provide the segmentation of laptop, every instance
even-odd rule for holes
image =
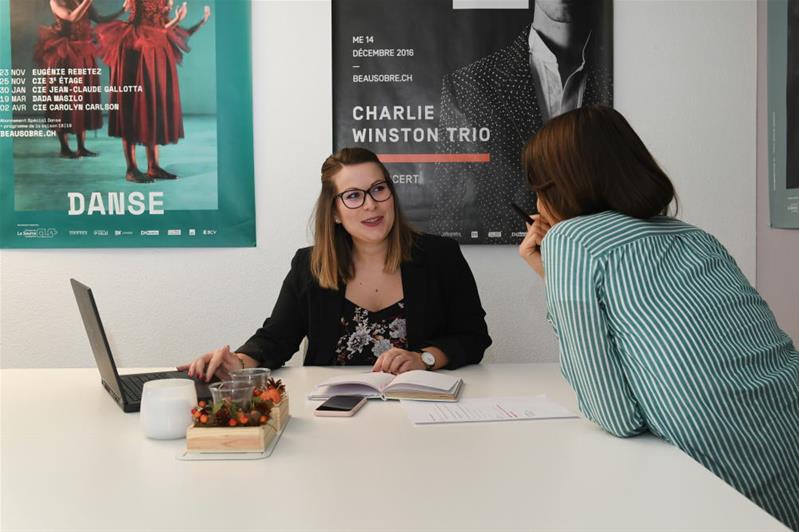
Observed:
[[[151,380],[171,378],[186,378],[194,381],[196,387],[198,400],[210,400],[211,396],[210,391],[202,380],[189,378],[187,372],[177,371],[167,371],[137,374],[119,375],[112,354],[99,314],[92,291],[89,287],[71,278],[70,280],[78,306],[100,374],[102,385],[124,412],[138,412],[140,408],[142,390],[144,383]]]

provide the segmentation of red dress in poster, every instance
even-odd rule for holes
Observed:
[[[99,16],[91,5],[93,0],[51,0],[50,6],[56,21],[50,26],[42,26],[39,31],[39,37],[34,53],[34,61],[40,68],[57,69],[87,69],[88,74],[68,74],[64,76],[46,76],[49,82],[45,85],[46,95],[51,98],[82,96],[82,106],[70,105],[71,109],[59,109],[55,102],[48,102],[46,114],[49,128],[56,131],[61,147],[60,156],[68,158],[97,155],[85,148],[85,131],[102,128],[102,115],[99,109],[100,93],[92,91],[91,86],[100,89],[100,80],[97,74],[95,37],[91,22],[114,20],[122,11],[106,17]],[[74,153],[69,147],[67,137],[68,132],[77,136],[78,150]],[[69,79],[68,83],[58,83],[61,78]]]
[[[184,29],[177,25],[186,17],[187,8],[185,2],[176,10],[174,18],[170,20],[171,0],[126,0],[125,7],[129,14],[128,21],[115,21],[98,27],[101,57],[110,68],[111,104],[118,104],[118,110],[109,111],[109,135],[121,138],[127,163],[126,180],[144,184],[157,179],[175,179],[177,176],[159,167],[158,146],[177,143],[184,135],[183,122],[177,66],[182,60],[183,53],[188,52],[188,38],[205,23],[210,15],[210,8],[206,7],[203,19],[191,29]],[[138,169],[135,156],[136,144],[144,145],[147,153],[148,169],[146,175]]]

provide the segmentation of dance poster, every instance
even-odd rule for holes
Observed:
[[[768,13],[768,98],[770,222],[772,227],[799,229],[799,0],[770,0],[767,5]]]
[[[511,201],[531,213],[536,202],[521,168],[520,155],[524,144],[552,117],[579,106],[594,104],[612,105],[612,0],[572,2],[464,0],[332,0],[334,150],[357,144],[375,151],[388,168],[397,187],[397,195],[410,221],[420,230],[457,239],[462,244],[519,244],[526,233],[525,223],[511,208]]]
[[[0,248],[210,247],[255,245],[250,0],[17,0],[0,0]]]

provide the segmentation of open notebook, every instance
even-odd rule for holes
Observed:
[[[356,395],[370,398],[438,401],[457,401],[460,390],[463,382],[461,378],[450,375],[424,370],[413,370],[396,376],[388,373],[374,372],[352,375],[346,375],[330,378],[321,383],[308,395],[308,399],[315,400],[323,400],[335,395]]]

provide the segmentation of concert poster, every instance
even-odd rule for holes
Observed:
[[[799,0],[770,0],[767,5],[767,64],[769,144],[768,152],[769,170],[770,225],[776,228],[799,229]]]
[[[521,148],[549,119],[569,109],[590,104],[613,105],[612,0],[585,2],[489,2],[477,0],[332,0],[333,80],[333,150],[355,145],[374,150],[388,167],[404,212],[415,227],[426,232],[451,237],[463,244],[519,244],[526,233],[525,223],[510,207],[512,201],[531,213],[536,202],[521,169]]]

